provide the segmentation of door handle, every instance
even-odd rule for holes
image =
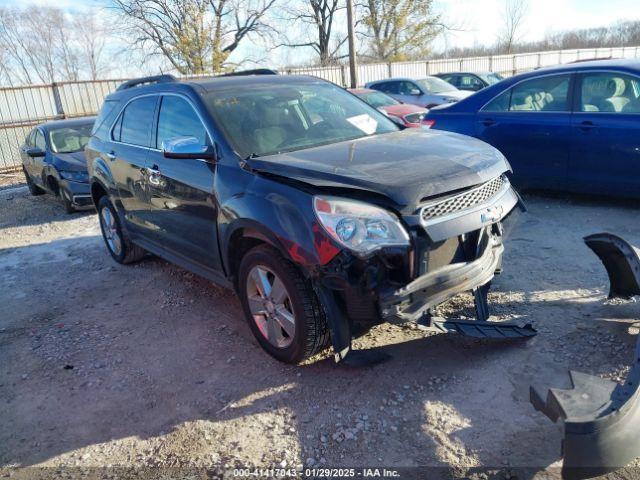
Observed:
[[[584,121],[579,124],[579,128],[584,131],[588,131],[597,126],[591,121]]]
[[[487,127],[494,125],[496,122],[492,119],[488,118],[484,118],[486,119],[481,120],[482,126],[483,124],[486,128]]]
[[[107,152],[106,157],[107,157],[109,161],[115,161],[116,157],[115,152],[112,151],[108,153]]]

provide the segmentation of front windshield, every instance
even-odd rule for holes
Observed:
[[[495,73],[487,73],[485,74],[480,74],[480,77],[484,80],[490,85],[500,82],[504,78],[500,75]]]
[[[82,151],[89,141],[93,123],[90,124],[78,125],[60,128],[50,131],[49,136],[51,146],[53,153],[72,153]]]
[[[209,92],[205,97],[207,105],[236,151],[244,158],[281,153],[396,131],[398,127],[384,115],[340,88],[330,84],[318,83],[263,85],[251,88]]]
[[[385,94],[381,92],[367,92],[357,94],[357,96],[364,100],[368,104],[375,108],[381,108],[387,106],[400,104],[400,102]]]
[[[427,93],[436,94],[455,91],[457,90],[456,88],[447,82],[439,78],[435,77],[431,77],[422,79],[416,81]]]

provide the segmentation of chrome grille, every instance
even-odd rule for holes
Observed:
[[[477,187],[454,196],[450,197],[430,203],[422,207],[420,214],[422,221],[424,222],[483,204],[497,194],[509,181],[502,175]]]

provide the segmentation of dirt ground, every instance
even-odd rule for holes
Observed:
[[[606,302],[608,283],[604,268],[580,240],[587,234],[608,230],[640,245],[639,206],[618,202],[526,194],[529,212],[508,239],[503,274],[496,279],[490,298],[494,319],[533,322],[540,335],[526,342],[507,343],[473,340],[446,334],[431,334],[408,327],[382,325],[357,342],[359,348],[382,348],[394,357],[389,362],[367,369],[336,368],[328,352],[301,366],[282,365],[264,353],[253,338],[234,294],[155,257],[132,266],[118,266],[106,253],[94,212],[66,215],[52,196],[30,197],[24,187],[0,190],[0,467],[46,466],[51,467],[227,467],[374,466],[389,467],[438,466],[463,477],[474,467],[500,468],[504,474],[524,467],[543,476],[558,476],[562,430],[529,405],[529,384],[567,386],[569,368],[621,380],[631,362],[636,338],[628,333],[629,325],[640,317],[640,305],[634,302]],[[471,297],[466,295],[445,304],[440,311],[452,315],[471,315]]]

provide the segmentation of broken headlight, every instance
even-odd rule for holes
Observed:
[[[314,209],[319,222],[333,239],[342,245],[360,254],[366,254],[387,246],[409,246],[409,236],[397,217],[392,213],[382,208],[363,202],[336,197],[315,196],[314,201]]]

